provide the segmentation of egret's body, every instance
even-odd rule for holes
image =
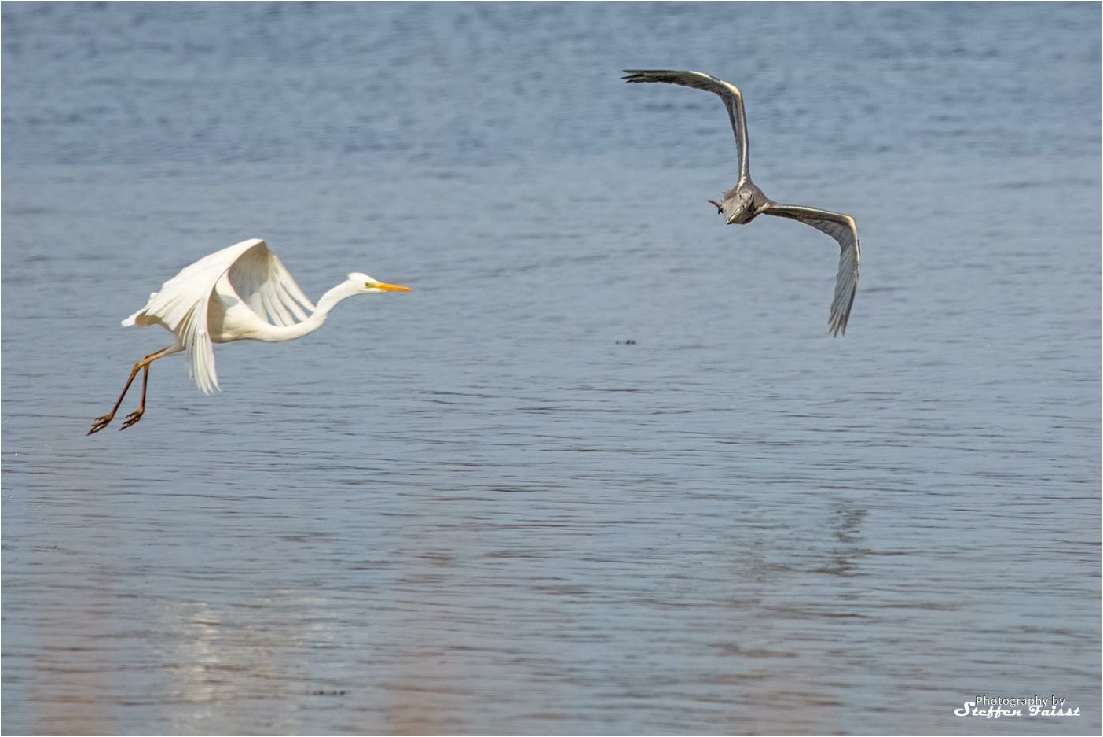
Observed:
[[[174,342],[135,363],[123,391],[109,414],[97,418],[88,434],[98,432],[110,423],[139,371],[144,371],[140,407],[128,416],[122,430],[139,421],[145,410],[149,365],[157,359],[180,352],[187,352],[190,373],[204,394],[219,389],[211,344],[247,340],[278,342],[296,339],[317,330],[337,303],[353,295],[391,291],[410,291],[407,287],[379,282],[360,272],[349,273],[348,279],[325,293],[315,306],[300,289],[291,275],[263,240],[253,238],[239,243],[207,256],[185,268],[151,295],[145,306],[122,322],[125,327],[159,325],[174,334]]]
[[[626,70],[624,80],[630,83],[668,83],[709,91],[720,96],[725,105],[736,139],[739,163],[739,178],[735,187],[725,192],[722,202],[710,201],[729,224],[747,224],[760,214],[777,216],[802,222],[832,237],[840,245],[840,258],[833,301],[828,322],[832,335],[845,334],[858,282],[860,255],[856,223],[849,215],[804,206],[779,204],[771,200],[752,182],[749,172],[749,146],[745,110],[741,92],[736,86],[702,72],[661,70]]]

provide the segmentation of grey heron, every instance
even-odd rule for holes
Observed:
[[[799,205],[780,204],[769,199],[751,179],[749,172],[749,151],[746,118],[742,94],[736,86],[705,73],[693,71],[653,70],[625,70],[624,80],[629,83],[669,83],[712,92],[723,100],[735,135],[738,153],[739,177],[736,186],[724,193],[722,202],[710,200],[728,224],[747,224],[760,214],[771,215],[799,221],[832,237],[840,245],[840,257],[835,289],[828,322],[830,332],[834,335],[845,334],[858,283],[860,254],[857,228],[854,219],[848,215]]]

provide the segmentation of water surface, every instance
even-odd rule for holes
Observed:
[[[1099,733],[1100,725],[1100,11],[1097,5],[214,5],[3,5],[3,728],[6,733]],[[414,287],[412,294],[368,296],[340,304],[320,332],[288,345],[236,344],[215,350],[223,394],[199,395],[178,357],[153,365],[148,413],[136,428],[84,437],[91,420],[108,408],[134,360],[168,342],[167,333],[118,327],[162,281],[199,256],[250,236],[264,237],[314,298],[353,270]],[[720,102],[695,90],[621,84],[620,68],[700,68],[740,84],[747,99],[755,179],[772,198],[851,212],[861,227],[864,267],[848,335],[834,340],[825,331],[838,251],[821,233],[779,219],[725,228],[706,201],[734,184],[734,151]],[[1060,695],[1081,717],[985,720],[952,714],[975,696]]]

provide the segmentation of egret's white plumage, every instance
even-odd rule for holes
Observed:
[[[710,201],[725,218],[726,224],[746,224],[760,214],[782,217],[804,223],[832,237],[840,246],[840,257],[834,296],[829,317],[829,331],[834,335],[845,334],[858,283],[860,255],[856,223],[849,215],[797,205],[784,205],[772,201],[752,182],[749,172],[749,138],[747,130],[745,109],[741,92],[735,85],[701,72],[664,70],[626,70],[624,80],[630,83],[669,83],[708,91],[722,97],[736,139],[739,170],[739,178],[735,187],[724,194],[722,202]]]
[[[187,352],[189,372],[204,394],[219,389],[212,344],[248,339],[274,342],[291,340],[313,332],[323,324],[330,310],[343,299],[358,294],[389,291],[410,291],[407,287],[380,282],[361,272],[349,273],[347,280],[325,293],[315,306],[299,287],[290,273],[262,239],[252,238],[215,252],[186,267],[150,296],[146,305],[123,321],[123,327],[159,325],[175,335],[174,343],[136,362],[123,391],[111,412],[95,421],[89,434],[99,431],[111,421],[138,372],[144,370],[142,399],[138,410],[128,417],[123,429],[138,421],[144,413],[149,364],[162,357],[181,352]]]

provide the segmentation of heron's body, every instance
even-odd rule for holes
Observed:
[[[802,222],[832,237],[840,245],[840,257],[834,296],[829,318],[829,329],[834,335],[845,334],[858,282],[860,255],[856,223],[849,215],[797,205],[780,204],[769,199],[751,179],[749,169],[749,140],[742,94],[736,86],[702,72],[663,70],[626,70],[625,82],[634,83],[669,83],[704,90],[718,95],[724,102],[736,140],[739,165],[739,176],[736,186],[724,193],[722,201],[710,201],[724,217],[727,224],[747,224],[761,214],[773,215]]]
[[[728,224],[747,224],[760,214],[770,205],[775,204],[748,178],[724,194],[720,209],[726,216]]]
[[[138,409],[128,417],[123,429],[137,422],[144,412],[149,365],[157,359],[180,352],[187,352],[190,373],[204,394],[218,389],[212,345],[244,340],[279,342],[296,339],[317,330],[337,303],[356,294],[390,291],[410,291],[406,287],[379,282],[360,272],[349,273],[348,279],[325,293],[315,306],[304,294],[290,274],[263,240],[253,238],[209,255],[185,268],[152,294],[144,307],[123,321],[124,326],[160,326],[172,333],[175,339],[171,344],[135,363],[122,393],[110,413],[95,420],[89,435],[103,429],[113,418],[138,372],[144,371],[141,403]]]

